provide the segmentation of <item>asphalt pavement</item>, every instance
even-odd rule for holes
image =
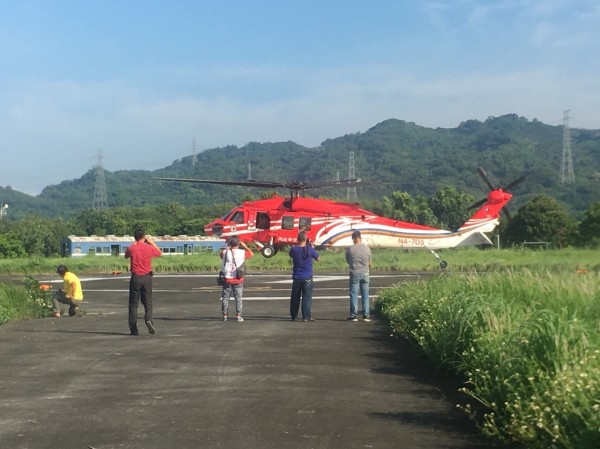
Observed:
[[[83,305],[84,317],[51,318],[0,325],[0,449],[225,448],[248,449],[385,448],[488,449],[490,445],[455,406],[455,384],[432,372],[425,361],[404,343],[390,337],[389,327],[375,316],[372,322],[348,322],[347,276],[333,274],[316,277],[313,304],[314,322],[292,322],[289,318],[290,275],[249,275],[245,287],[245,322],[221,322],[219,293],[214,274],[158,275],[154,278],[154,319],[157,335],[149,335],[143,322],[140,304],[140,336],[130,336],[127,321],[128,276],[82,278],[85,297]],[[381,274],[372,276],[371,294],[394,283],[419,277]]]

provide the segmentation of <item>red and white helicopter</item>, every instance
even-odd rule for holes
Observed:
[[[256,244],[264,257],[271,258],[283,247],[295,243],[299,231],[305,231],[312,244],[318,247],[345,247],[353,244],[351,235],[356,229],[361,232],[363,242],[373,248],[427,249],[439,260],[438,249],[472,246],[492,243],[486,234],[498,227],[500,212],[513,196],[506,191],[522,181],[523,177],[501,188],[494,187],[489,181],[483,170],[479,170],[490,190],[487,197],[470,206],[478,209],[458,230],[450,231],[380,216],[363,209],[358,204],[299,196],[300,192],[308,189],[352,186],[361,183],[359,179],[316,184],[297,182],[280,183],[276,182],[203,180],[180,178],[153,178],[158,180],[274,189],[285,188],[290,190],[290,197],[273,196],[272,198],[246,202],[236,207],[222,217],[205,226],[205,233],[226,239],[236,234],[243,242]],[[439,267],[444,268],[448,265],[442,260]]]

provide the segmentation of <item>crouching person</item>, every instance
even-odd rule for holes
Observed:
[[[83,300],[83,293],[80,280],[74,273],[70,272],[65,265],[58,265],[56,272],[63,278],[64,284],[64,288],[54,292],[52,297],[53,303],[53,317],[61,317],[61,304],[69,305],[69,316],[83,316],[80,307]]]

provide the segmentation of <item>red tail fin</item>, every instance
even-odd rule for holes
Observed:
[[[487,200],[469,219],[460,229],[482,224],[484,223],[498,218],[503,207],[509,202],[512,197],[510,193],[506,192],[501,189],[495,189],[488,192]],[[490,231],[482,231],[486,233]]]

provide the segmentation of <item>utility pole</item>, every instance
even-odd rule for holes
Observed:
[[[194,136],[192,144],[192,166],[194,166],[197,164],[197,160],[196,143],[196,139]]]
[[[249,181],[253,180],[252,175],[252,170],[251,163],[252,162],[248,161],[247,168],[247,180]]]
[[[575,179],[571,148],[571,144],[569,122],[569,114],[570,110],[565,110],[563,113],[563,145],[561,169],[560,184],[575,184]]]
[[[104,171],[102,160],[103,159],[102,150],[99,150],[97,155],[96,176],[96,181],[95,186],[93,203],[92,207],[96,210],[102,212],[108,209],[107,196]]]
[[[349,170],[348,179],[353,181],[356,177],[355,164],[354,152],[352,150],[349,154]],[[356,186],[348,186],[347,191],[347,199],[353,202],[357,202],[357,195]]]

